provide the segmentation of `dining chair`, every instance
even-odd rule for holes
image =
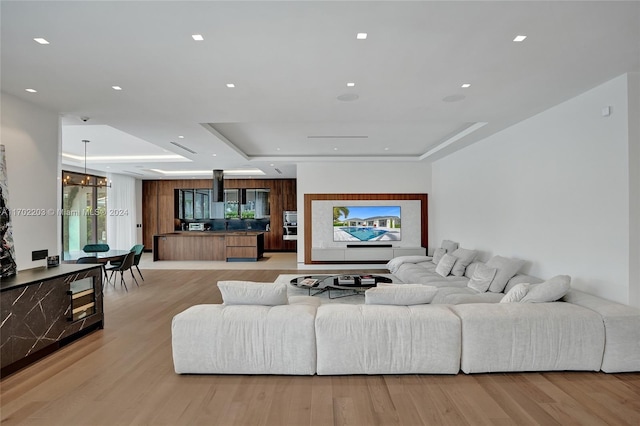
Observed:
[[[137,270],[143,281],[144,279],[138,266],[145,246],[143,245],[134,245],[130,250],[130,252],[135,252],[133,267],[135,267]],[[121,261],[111,261],[109,265],[113,267],[118,266],[123,262]]]
[[[144,249],[144,245],[134,245],[132,249],[131,250],[135,252],[134,261],[133,266],[135,267],[144,282],[144,279],[138,266],[140,262],[142,254]]]
[[[83,251],[86,253],[106,252],[110,250],[110,248],[108,244],[88,244],[83,247]]]
[[[131,251],[126,255],[121,263],[116,266],[112,266],[106,269],[111,272],[109,279],[110,282],[115,272],[120,272],[121,279],[121,283],[125,288],[126,291],[128,291],[124,277],[124,271],[129,270],[137,286],[139,286],[138,282],[133,273],[132,268],[134,260],[135,252]],[[115,280],[113,283],[115,288]]]

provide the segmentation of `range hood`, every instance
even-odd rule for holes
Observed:
[[[224,193],[223,174],[224,170],[213,170],[213,187],[212,202],[224,202]]]

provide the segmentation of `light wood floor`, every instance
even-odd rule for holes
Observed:
[[[447,376],[424,375],[388,376],[178,376],[172,370],[170,323],[173,315],[196,303],[220,303],[221,298],[216,286],[217,280],[232,279],[272,281],[281,273],[297,273],[292,270],[199,271],[143,270],[146,279],[138,289],[129,281],[129,293],[118,287],[105,289],[106,328],[88,335],[33,365],[1,381],[1,425],[298,425],[526,425],[530,424],[553,425],[640,425],[640,374],[557,373],[488,374]]]

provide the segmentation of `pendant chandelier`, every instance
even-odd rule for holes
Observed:
[[[87,140],[81,140],[84,144],[84,176],[80,177],[72,176],[68,173],[63,179],[63,184],[67,186],[81,186],[86,187],[107,188],[111,188],[111,182],[108,182],[106,178],[102,178],[97,176],[94,176],[87,174],[87,144],[91,141]]]

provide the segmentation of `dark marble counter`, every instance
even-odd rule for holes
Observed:
[[[17,275],[7,278],[2,278],[0,281],[0,292],[2,292],[13,289],[32,284],[37,284],[43,281],[70,274],[79,272],[93,268],[100,268],[100,264],[61,264],[58,266],[49,268],[43,267],[19,271]]]
[[[21,271],[15,276],[1,281],[0,314],[0,377],[4,377],[37,360],[89,332],[102,328],[104,319],[102,285],[102,270],[99,264],[63,264],[56,267],[46,268],[44,267]]]

